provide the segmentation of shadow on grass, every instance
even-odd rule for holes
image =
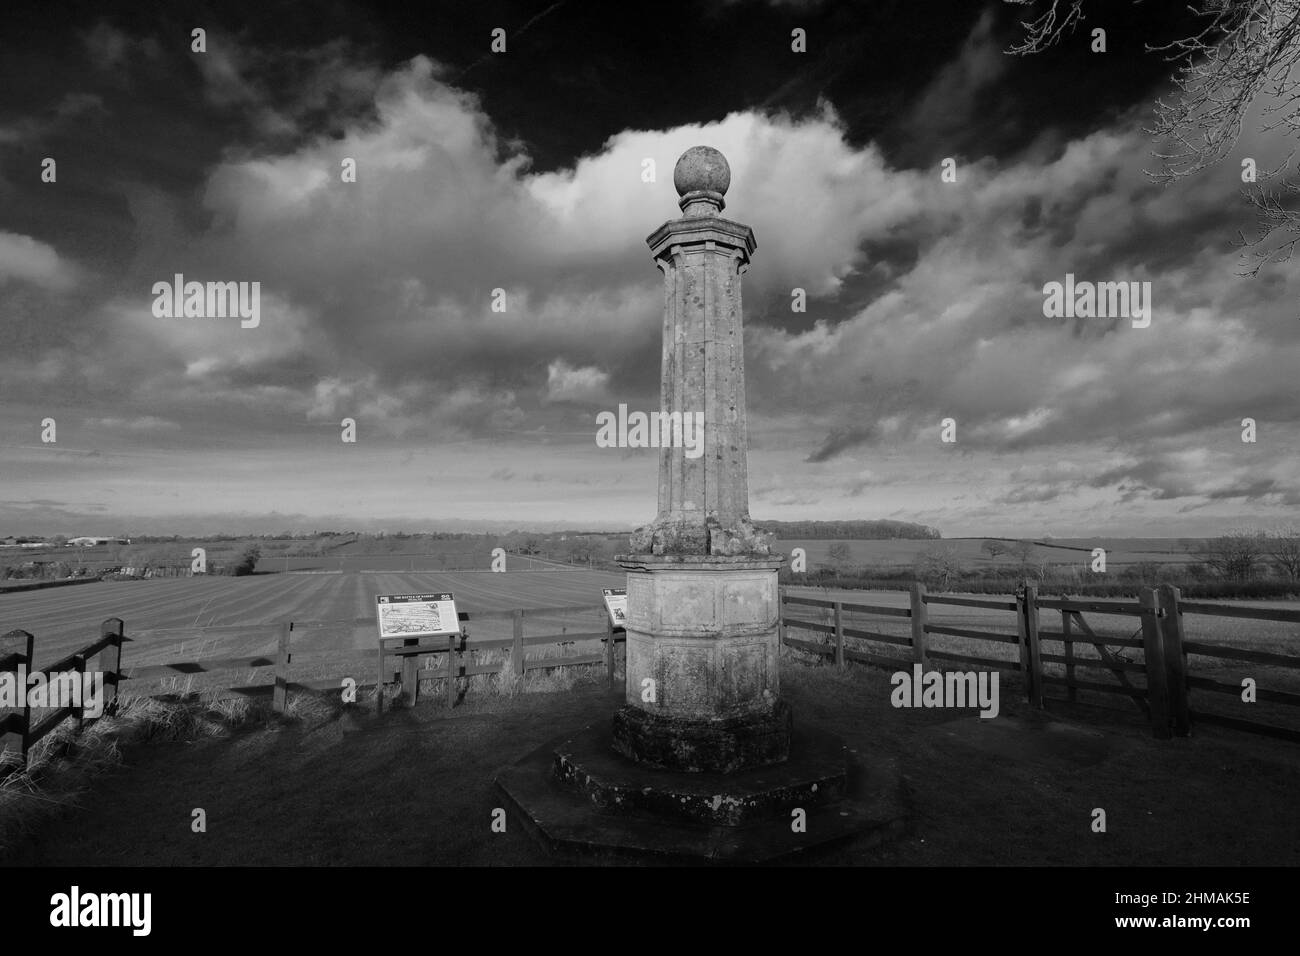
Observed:
[[[239,727],[221,737],[123,744],[123,768],[96,779],[94,794],[55,819],[11,861],[27,865],[518,865],[557,863],[512,824],[504,835],[491,832],[492,812],[503,804],[492,784],[496,771],[567,730],[610,718],[623,696],[597,682],[554,693],[468,697],[450,713],[438,691],[426,692],[416,708],[393,707],[377,718],[369,704],[302,709],[298,716]],[[786,655],[781,688],[796,718],[837,734],[867,759],[892,759],[904,774],[910,807],[907,835],[898,842],[867,851],[848,844],[807,859],[810,864],[869,865],[1234,865],[1300,863],[1300,826],[1292,809],[1300,775],[1300,748],[1280,742],[1208,731],[1188,740],[1154,741],[1142,723],[1121,713],[1053,715],[1028,708],[1014,679],[1003,682],[1000,717],[983,721],[970,711],[893,709],[888,671],[855,665],[841,671]],[[1093,809],[1106,809],[1107,833],[1091,831]],[[206,810],[206,833],[190,829],[195,808]]]

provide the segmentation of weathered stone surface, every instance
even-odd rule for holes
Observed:
[[[624,559],[628,573],[628,616],[626,624],[625,707],[614,719],[616,745],[627,757],[653,766],[687,772],[730,772],[780,761],[788,757],[791,726],[790,710],[779,699],[779,593],[776,570],[781,561],[747,555],[729,559],[700,556]]]
[[[724,556],[706,555],[668,555],[630,554],[615,557],[620,565],[630,570],[663,570],[672,567],[720,571],[725,570],[752,570],[757,569],[778,570],[784,563],[784,557],[780,555],[759,556],[749,555]]]
[[[754,528],[748,512],[747,455],[741,277],[756,246],[750,227],[718,216],[731,176],[725,157],[710,147],[695,147],[682,155],[673,174],[684,216],[664,224],[646,240],[664,277],[664,321],[660,408],[668,414],[704,414],[703,455],[690,459],[685,448],[663,447],[660,453],[658,513],[654,521],[631,535],[630,554],[619,560],[628,572],[626,708],[614,719],[616,746],[631,759],[653,766],[687,772],[732,772],[782,761],[789,754],[791,721],[788,708],[779,701],[779,602],[777,572],[784,559],[772,553],[769,539]]]
[[[730,167],[722,153],[709,146],[698,146],[688,149],[679,159],[674,170],[674,185],[680,197],[679,204],[685,216],[714,215],[725,207],[724,195],[730,186]]]
[[[712,191],[723,195],[729,190],[731,174],[729,163],[720,151],[710,146],[701,145],[689,148],[679,158],[675,166],[673,181],[679,196],[683,196],[692,191]]]
[[[690,519],[669,519],[636,529],[630,537],[630,544],[634,553],[654,556],[693,555],[703,554],[719,556],[766,555],[771,553],[770,537],[756,530],[747,516],[738,516],[724,528],[717,517],[708,516],[703,524]]]
[[[791,754],[792,715],[789,706],[781,699],[775,699],[761,712],[752,708],[735,717],[697,720],[659,716],[633,706],[626,706],[615,714],[612,727],[614,749],[623,756],[647,766],[684,773],[728,774],[784,762]]]
[[[618,752],[616,735],[612,738],[609,726],[590,725],[555,747],[555,780],[582,793],[594,806],[612,811],[647,812],[660,818],[711,825],[737,826],[775,817],[788,821],[793,808],[809,809],[843,798],[849,785],[843,742],[831,735],[812,732],[797,734],[790,759],[778,765],[729,774],[706,771],[694,774],[667,774],[643,764],[629,762]]]
[[[550,745],[539,748],[497,774],[496,783],[505,799],[512,826],[519,824],[551,851],[598,863],[614,855],[667,863],[748,864],[789,858],[849,840],[862,851],[904,833],[904,797],[900,774],[893,761],[878,759],[866,762],[850,751],[844,755],[847,789],[842,796],[817,801],[808,778],[822,772],[815,767],[824,745],[802,733],[795,740],[795,760],[725,778],[726,784],[707,775],[685,775],[638,766],[608,752],[608,730],[603,741],[589,735],[598,727],[559,737]],[[711,825],[706,821],[716,800],[720,812],[728,795],[740,806],[766,804],[772,815],[742,813],[736,825]],[[807,805],[786,805],[780,793],[805,787]],[[806,810],[806,827],[800,831],[791,826],[791,808]],[[798,763],[798,753],[813,753],[814,766]],[[686,797],[686,804],[671,811],[661,804]],[[579,771],[556,772],[559,759]],[[631,789],[643,796],[629,800],[625,795]],[[702,817],[686,819],[698,810]]]
[[[626,624],[626,703],[659,716],[687,719],[726,719],[752,713],[758,716],[769,712],[779,691],[779,594],[776,569],[780,562],[743,557],[727,562],[685,557],[673,560],[644,559],[634,564],[623,562],[628,569],[628,618]]]
[[[667,222],[646,239],[664,279],[664,318],[660,408],[663,413],[704,414],[704,454],[691,459],[683,447],[663,447],[660,453],[658,514],[652,524],[636,530],[630,541],[631,553],[653,555],[770,555],[770,539],[754,529],[749,513],[747,477],[747,429],[744,377],[743,309],[740,280],[757,245],[749,226],[717,216],[731,175],[724,156],[709,147],[696,147],[681,156],[673,178],[682,197],[683,218]]]

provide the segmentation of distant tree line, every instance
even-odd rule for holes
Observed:
[[[872,520],[818,521],[764,521],[755,523],[762,531],[777,535],[781,540],[800,539],[851,539],[872,540],[895,539],[938,539],[942,537],[939,529],[914,523],[885,519]]]
[[[1132,595],[1141,587],[1168,583],[1180,587],[1188,597],[1269,598],[1300,594],[1300,527],[1283,527],[1268,531],[1252,529],[1239,530],[1201,541],[1184,542],[1191,561],[1177,562],[1142,561],[1112,566],[1104,573],[1092,572],[1090,555],[1065,563],[1052,561],[1049,551],[1028,540],[985,539],[980,551],[996,564],[970,567],[969,558],[955,543],[936,543],[917,551],[910,566],[856,565],[847,542],[838,542],[829,548],[826,561],[802,575],[786,569],[781,572],[781,581],[851,588],[898,588],[919,580],[932,590],[983,593],[1007,593],[1023,582],[1031,582],[1047,593],[1100,596]]]
[[[55,560],[53,561],[39,561],[17,562],[9,564],[0,564],[0,580],[53,580],[77,577],[94,577],[96,573],[88,566],[78,567],[66,561]]]

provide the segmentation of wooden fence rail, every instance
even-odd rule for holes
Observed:
[[[1268,608],[1181,601],[1177,587],[1142,588],[1137,601],[1105,601],[1039,597],[1033,584],[1024,584],[1013,601],[927,594],[921,584],[912,585],[907,609],[782,592],[781,639],[787,645],[832,659],[838,667],[852,660],[891,668],[933,661],[1023,673],[1026,698],[1031,705],[1043,708],[1056,699],[1044,694],[1048,687],[1064,687],[1067,702],[1077,703],[1079,691],[1128,697],[1149,721],[1157,739],[1188,735],[1196,721],[1300,742],[1300,732],[1249,718],[1192,709],[1191,690],[1238,697],[1243,704],[1243,687],[1194,674],[1188,655],[1241,662],[1300,672],[1300,656],[1185,639],[1186,615],[1202,615],[1300,624],[1300,610]],[[1015,612],[1015,634],[931,623],[928,610],[936,605]],[[951,637],[1017,646],[1018,660],[1002,659],[936,646],[934,638]],[[846,625],[844,615],[849,612],[909,618],[910,632],[906,637]],[[1128,637],[1097,633],[1084,614],[1135,618],[1136,631]],[[1300,693],[1256,686],[1254,701],[1300,707]],[[909,648],[909,661],[846,644],[846,638]],[[792,617],[801,607],[829,611],[829,621]],[[1060,613],[1060,630],[1043,629],[1040,618],[1043,610]],[[801,629],[828,636],[822,641],[789,636],[789,629]],[[1091,646],[1097,657],[1080,656],[1078,646]],[[1047,672],[1044,665],[1063,666],[1064,675]],[[1124,656],[1124,652],[1141,651],[1139,661]],[[1060,653],[1044,644],[1060,644]]]
[[[1076,702],[1079,691],[1128,697],[1146,716],[1156,737],[1187,736],[1197,721],[1300,742],[1300,732],[1252,719],[1193,708],[1192,691],[1237,699],[1248,706],[1242,687],[1194,673],[1189,657],[1205,657],[1300,672],[1300,656],[1185,639],[1187,614],[1300,624],[1300,610],[1183,602],[1176,587],[1143,588],[1136,602],[1040,598],[1032,584],[1025,584],[1013,601],[930,594],[917,583],[910,590],[907,608],[793,594],[782,587],[778,625],[782,644],[830,658],[838,668],[854,662],[900,669],[933,661],[1023,673],[1026,697],[1032,706],[1044,707],[1058,699],[1044,693],[1048,687],[1064,688],[1068,702]],[[444,680],[448,703],[454,706],[459,678],[504,671],[502,664],[470,664],[465,655],[475,651],[509,648],[508,673],[518,678],[535,669],[604,664],[611,685],[616,673],[615,646],[626,641],[624,629],[611,627],[602,604],[461,613],[461,632],[441,639],[387,638],[378,642],[376,683],[356,684],[357,690],[375,688],[379,710],[388,689],[399,685],[413,703],[418,697],[420,681]],[[330,627],[374,626],[373,616],[339,621],[281,623],[275,654],[176,661],[125,669],[121,659],[125,625],[116,617],[102,623],[100,639],[40,671],[81,675],[96,657],[105,682],[105,714],[115,711],[122,682],[273,666],[273,684],[222,688],[216,699],[270,695],[276,711],[284,711],[290,691],[338,691],[347,678],[292,682],[294,633]],[[22,706],[0,718],[0,749],[18,750],[24,767],[31,747],[67,719],[88,723],[83,707],[63,707],[35,719],[25,697]],[[932,623],[929,613],[936,605],[1015,613],[1014,633]],[[524,635],[528,618],[590,613],[596,611],[604,622],[603,630]],[[32,669],[35,638],[23,630],[0,636],[0,673]],[[598,653],[529,658],[528,647],[600,640],[605,647]],[[1136,618],[1137,629],[1129,638],[1096,633],[1083,614]],[[990,657],[967,649],[939,646],[942,637],[1016,646],[1016,658]],[[848,614],[906,619],[906,635],[850,625]],[[470,640],[468,624],[488,620],[511,621],[511,637]],[[1256,686],[1253,701],[1300,708],[1300,693]],[[1061,630],[1043,629],[1040,618],[1043,610],[1060,613]],[[801,608],[821,609],[829,620],[818,621],[789,616]],[[845,642],[853,640],[900,651],[900,657]],[[445,667],[418,667],[438,654],[447,654]],[[791,628],[826,636],[820,641],[791,636]],[[197,628],[202,632],[251,629],[249,625]],[[1097,657],[1079,656],[1078,645],[1091,645]],[[385,673],[389,658],[402,662],[400,671]],[[1065,675],[1047,672],[1045,665],[1062,666]],[[1123,652],[1141,651],[1141,660],[1126,658]]]
[[[101,718],[116,712],[122,673],[121,660],[123,643],[129,640],[123,634],[124,624],[120,618],[109,618],[101,624],[100,639],[46,667],[34,668],[35,637],[27,631],[15,630],[0,637],[0,674],[14,674],[14,691],[21,696],[21,705],[0,719],[0,753],[10,751],[18,754],[18,761],[6,761],[0,769],[0,777],[26,768],[31,748],[66,720],[75,719],[77,732]],[[57,687],[70,689],[67,674],[76,682],[75,702],[59,707],[35,708],[38,717],[33,714],[28,683],[34,674],[41,674],[48,692]],[[91,660],[97,660],[97,666],[89,672],[102,674],[103,692],[98,716],[86,717],[85,677]],[[21,649],[6,652],[10,646]]]
[[[625,629],[610,626],[603,605],[553,606],[482,612],[459,612],[461,634],[452,638],[389,638],[379,642],[380,669],[375,682],[357,682],[356,690],[376,689],[381,710],[386,689],[397,685],[414,700],[418,695],[418,682],[451,679],[448,684],[450,701],[458,678],[502,672],[502,664],[468,664],[462,657],[469,652],[510,648],[510,672],[518,677],[532,670],[603,664],[612,684],[616,670],[616,645],[625,641]],[[266,667],[273,668],[273,683],[218,688],[211,699],[220,700],[271,696],[273,709],[281,712],[286,708],[288,692],[341,690],[345,677],[304,681],[291,680],[291,666],[297,656],[299,665],[320,656],[310,650],[304,654],[294,649],[294,639],[309,631],[376,625],[374,616],[333,621],[291,622],[269,625],[223,625],[194,628],[160,628],[156,631],[243,632],[263,628],[277,631],[276,653],[236,657],[210,657],[121,668],[121,680],[149,681],[167,677],[202,675]],[[583,615],[598,612],[605,624],[602,630],[523,635],[524,624],[529,618]],[[550,645],[567,645],[583,641],[602,641],[602,652],[529,658],[526,648]],[[469,623],[492,620],[511,620],[514,627],[512,638],[469,640]],[[449,664],[436,670],[418,667],[422,657],[447,653]],[[393,657],[401,662],[401,669],[388,676],[384,672],[384,658]],[[94,645],[81,654],[94,653]],[[0,666],[9,659],[0,656]]]
[[[461,612],[462,632],[446,638],[385,638],[378,641],[377,708],[381,712],[387,685],[400,684],[412,704],[418,701],[420,681],[446,680],[445,690],[449,707],[454,705],[458,678],[481,674],[499,674],[503,672],[502,664],[467,664],[463,659],[466,652],[510,648],[510,675],[519,679],[532,670],[604,663],[611,686],[615,678],[615,645],[625,642],[625,628],[611,626],[603,605],[531,608],[477,613]],[[604,620],[604,630],[596,631],[524,636],[524,620],[529,617],[582,614],[598,612]],[[528,658],[526,648],[544,645],[565,644],[596,640],[605,644],[601,652],[553,657]],[[470,620],[509,619],[512,623],[512,638],[468,640],[465,626]],[[419,667],[419,658],[446,653],[448,662],[442,669]],[[385,662],[388,657],[400,657],[403,662],[401,676],[387,679]]]
[[[356,683],[356,690],[376,689],[379,709],[387,686],[401,685],[415,702],[420,681],[447,679],[447,701],[454,705],[457,678],[503,671],[501,664],[466,664],[462,656],[469,651],[510,648],[510,672],[519,677],[531,670],[603,664],[612,685],[616,671],[615,645],[625,642],[625,629],[611,627],[602,604],[459,613],[462,633],[430,642],[419,639],[391,637],[380,642],[380,670],[375,683]],[[120,687],[127,680],[146,681],[169,677],[219,673],[265,667],[274,668],[274,681],[270,684],[219,687],[211,699],[222,700],[271,696],[274,711],[285,712],[290,692],[339,692],[349,677],[302,681],[291,681],[294,632],[375,624],[375,617],[326,622],[288,622],[272,625],[235,625],[194,628],[162,628],[157,630],[196,630],[202,633],[248,631],[263,627],[277,630],[276,653],[238,657],[214,657],[129,667],[122,664],[122,644],[128,642],[121,619],[111,618],[102,625],[100,640],[40,670],[41,674],[74,673],[79,680],[90,660],[99,657],[105,686],[104,716],[116,712]],[[66,706],[35,717],[25,695],[21,707],[0,717],[0,749],[17,751],[20,761],[5,761],[5,774],[26,767],[31,747],[67,719],[77,719],[79,730],[97,718],[87,718],[83,706]],[[590,613],[598,611],[606,622],[603,630],[523,635],[526,618]],[[25,631],[13,631],[0,637],[0,673],[31,674],[35,650],[35,636]],[[605,644],[600,653],[529,658],[526,648],[597,640]],[[469,641],[467,622],[508,619],[514,623],[512,638]],[[420,656],[447,653],[447,666],[436,671],[416,667]],[[387,679],[383,669],[384,657],[397,657],[403,668]]]

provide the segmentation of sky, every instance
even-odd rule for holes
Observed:
[[[284,1],[17,3],[0,38],[0,534],[196,534],[358,529],[634,528],[655,517],[657,450],[597,447],[599,412],[658,408],[663,286],[644,239],[679,211],[671,174],[678,155],[699,143],[722,150],[733,172],[724,216],[753,226],[758,246],[743,280],[751,512],[756,520],[891,518],[935,526],[946,536],[1198,536],[1295,522],[1300,498],[1300,263],[1279,263],[1245,279],[1234,237],[1254,222],[1241,193],[1240,158],[1276,166],[1293,146],[1250,125],[1226,162],[1170,187],[1152,182],[1151,104],[1166,90],[1170,64],[1144,47],[1187,32],[1169,6],[1098,0],[1062,46],[1028,58],[1009,55],[1027,10],[998,0],[833,2],[810,0],[705,0],[626,8],[598,1],[429,3],[386,7],[336,0],[304,8]],[[156,316],[153,285],[185,280],[259,282],[260,320]],[[1151,319],[1045,316],[1045,283],[1076,281],[1150,283]],[[1107,52],[1089,50],[1097,26],[1107,30]],[[1242,419],[1256,420],[1256,441],[1242,442]],[[792,30],[806,31],[806,53],[792,50]],[[342,441],[342,419],[354,419],[356,442]],[[496,27],[505,30],[506,51],[490,51]],[[55,182],[41,181],[44,159],[55,159]]]

